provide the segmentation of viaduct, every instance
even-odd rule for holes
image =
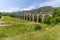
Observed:
[[[52,17],[52,12],[45,13],[41,12],[38,14],[34,14],[28,13],[20,14],[19,17],[20,19],[33,21],[34,22],[36,18],[36,22],[39,22],[39,18],[41,17],[41,22],[44,22],[44,18],[45,16],[49,16]]]

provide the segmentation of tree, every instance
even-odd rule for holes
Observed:
[[[51,20],[51,23],[56,24],[60,23],[60,8],[55,8],[54,13],[53,11],[53,16]]]
[[[44,18],[44,23],[49,24],[51,24],[50,19],[51,21],[52,17],[48,17],[50,16]]]

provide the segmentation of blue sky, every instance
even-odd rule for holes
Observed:
[[[60,6],[60,0],[0,0],[0,11],[3,12],[3,11],[8,12],[16,11],[25,10],[30,10],[44,6],[51,6],[56,7]]]

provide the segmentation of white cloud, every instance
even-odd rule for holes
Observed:
[[[17,7],[10,8],[5,10],[0,10],[2,12],[11,12],[16,11],[14,12],[18,11],[29,10],[35,9],[39,7],[46,6],[54,6],[55,7],[60,6],[60,0],[48,0],[50,1],[46,1],[41,3],[35,3],[37,4],[34,3],[26,8],[21,9]]]
[[[0,12],[11,12],[13,11],[7,10],[0,10]]]
[[[60,2],[60,0],[49,0],[51,1],[47,1],[43,3],[40,3],[39,7],[40,5],[40,7],[45,6],[52,6],[56,7],[59,6]]]
[[[35,3],[37,4],[34,3],[26,8],[20,9],[23,10],[30,10],[34,9],[45,6],[51,6],[55,7],[60,6],[59,3],[60,5],[60,0],[48,0],[50,1],[46,1],[41,3]]]
[[[16,7],[17,8],[11,8],[4,10],[0,10],[0,12],[15,12],[20,10],[20,9]]]
[[[35,3],[37,4],[33,3],[30,7],[29,5],[27,8],[21,9],[24,10],[30,10],[34,9],[45,6],[51,6],[56,7],[60,6],[60,0],[48,0],[50,1],[46,1],[41,3]]]
[[[27,8],[20,9],[23,10],[27,10],[25,11],[30,10],[31,10],[35,8],[35,6],[34,5],[30,5],[32,6],[28,6]]]
[[[17,7],[15,8],[11,8],[4,10],[0,10],[0,12],[14,12],[26,10],[27,12],[27,10],[31,10],[35,7],[33,6],[29,6],[29,7],[21,9]]]

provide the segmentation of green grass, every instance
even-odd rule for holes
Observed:
[[[32,32],[21,36],[17,35],[19,36],[15,36],[15,37],[16,40],[60,40],[60,24],[58,25],[57,25],[51,28],[48,27],[45,31],[40,31]],[[12,38],[11,39],[15,40],[13,39],[14,37]],[[8,39],[9,39],[9,38],[8,37]]]
[[[11,39],[13,40],[14,39],[15,40],[13,37],[16,37],[16,36],[19,37],[19,38],[16,39],[16,40],[20,40],[20,37],[21,37],[21,40],[23,38],[24,40],[26,39],[24,39],[26,34],[26,35],[27,38],[27,34],[29,38],[30,33],[32,33],[32,32],[35,33],[36,31],[39,31],[39,30],[35,30],[35,27],[37,27],[37,25],[39,25],[39,27],[41,27],[42,28],[42,30],[40,30],[41,32],[43,29],[46,28],[47,25],[44,24],[30,24],[30,25],[25,25],[25,24],[14,24],[10,26],[0,27],[0,40],[10,40]],[[43,25],[45,25],[45,27]],[[22,35],[22,38],[21,35]],[[33,35],[33,34],[32,35]]]
[[[1,29],[0,32],[0,37],[1,35],[6,36],[12,36],[19,35],[30,32],[34,31],[34,26],[33,28],[34,25],[29,26],[31,25],[18,24],[13,25],[4,27],[2,27],[0,29]],[[32,26],[32,27],[31,28],[31,26]]]
[[[19,35],[17,35],[12,37],[8,37],[4,38],[6,37],[0,39],[5,40],[60,40],[60,24],[59,24],[55,26],[50,28],[51,27],[46,28],[45,30],[37,31],[30,32]]]
[[[31,22],[29,21],[17,18],[15,18],[7,16],[3,16],[2,20],[1,18],[2,21],[13,22],[22,22],[20,23],[24,22],[23,23],[27,22]]]
[[[21,24],[14,24],[10,26],[0,27],[0,36],[4,37],[9,36],[7,37],[12,36],[20,35],[31,32],[38,31],[40,29],[35,30],[35,28],[39,25],[40,28],[43,29],[43,26],[39,24],[33,24],[29,25]]]
[[[52,26],[53,27],[49,26],[50,25],[42,24],[41,22],[40,24],[29,24],[29,25],[26,25],[26,24],[12,24],[11,26],[4,26],[4,27],[0,27],[0,40],[60,40],[60,24],[57,24],[58,25]],[[3,19],[1,19],[2,21],[6,21],[6,22],[20,22],[20,23],[26,23],[31,21],[27,21],[27,20],[26,21],[25,20],[19,19],[18,18],[13,18],[8,16],[3,16]],[[39,29],[39,27],[41,27],[41,29]],[[37,28],[37,30],[34,29]],[[38,28],[37,28],[38,27]]]

